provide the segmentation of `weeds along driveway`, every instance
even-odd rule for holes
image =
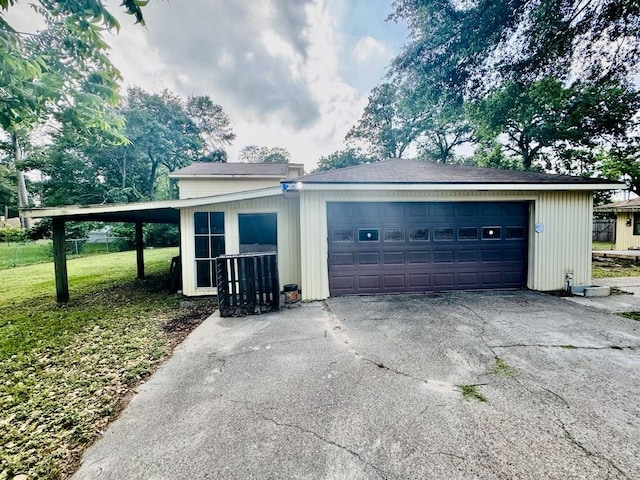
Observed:
[[[336,298],[273,314],[239,319],[212,318],[204,322],[175,353],[173,358],[144,385],[122,416],[87,453],[76,478],[348,478],[352,479],[461,478],[640,478],[640,323],[530,291]]]

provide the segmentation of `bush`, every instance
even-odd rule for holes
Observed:
[[[26,237],[25,230],[20,227],[14,227],[9,226],[0,228],[0,242],[20,242],[24,241]]]

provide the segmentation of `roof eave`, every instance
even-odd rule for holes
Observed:
[[[71,205],[59,207],[37,207],[21,210],[22,215],[29,218],[62,217],[84,216],[89,215],[138,211],[149,211],[163,209],[180,209],[207,205],[274,196],[284,194],[279,186],[260,189],[229,193],[206,197],[200,197],[189,199],[183,199],[122,204],[89,205],[85,206]]]
[[[295,181],[286,180],[280,183],[295,185],[301,182],[302,186],[296,189],[309,190],[395,190],[418,191],[424,190],[439,191],[451,190],[466,191],[509,191],[513,190],[542,191],[554,190],[565,191],[586,191],[619,190],[625,189],[626,185],[622,183],[456,183],[452,182],[442,183],[406,183],[398,182],[394,183],[384,182],[329,182]]]

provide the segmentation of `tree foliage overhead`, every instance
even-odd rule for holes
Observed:
[[[125,101],[118,107],[118,112],[127,123],[121,134],[129,140],[126,144],[109,142],[98,136],[90,137],[90,142],[76,137],[73,128],[63,128],[53,143],[39,159],[29,165],[44,172],[46,179],[41,186],[43,204],[58,205],[71,202],[80,204],[153,200],[174,197],[175,189],[166,175],[193,162],[214,157],[218,160],[227,160],[224,148],[235,137],[228,118],[221,106],[216,104],[207,96],[184,99],[166,90],[157,94],[149,93],[138,87],[129,88]]]
[[[249,145],[242,148],[239,154],[239,158],[240,162],[249,163],[268,163],[275,164],[290,163],[291,155],[289,151],[282,147],[270,147],[253,145]]]
[[[636,71],[640,57],[640,0],[486,0],[468,1],[446,0],[396,0],[391,18],[407,21],[411,37],[401,54],[394,60],[392,70],[397,75],[412,75],[437,74],[439,86],[474,95],[485,93],[486,89],[508,80],[526,84],[549,74],[564,81],[579,78],[590,80],[630,78]]]
[[[505,148],[522,159],[524,168],[531,169],[542,155],[547,159],[543,167],[551,170],[553,155],[567,155],[568,149],[575,153],[578,146],[590,150],[602,145],[616,143],[625,139],[628,125],[640,105],[639,93],[616,81],[601,81],[594,85],[577,82],[572,87],[564,87],[560,81],[549,76],[525,86],[510,81],[487,97],[475,103],[471,113],[478,130],[479,136],[488,141],[503,134]]]
[[[375,162],[381,159],[365,155],[361,150],[354,148],[348,148],[344,150],[337,151],[327,156],[324,156],[319,159],[318,165],[314,172],[317,172],[342,168]]]

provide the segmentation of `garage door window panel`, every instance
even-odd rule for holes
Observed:
[[[430,237],[429,234],[430,233],[428,228],[411,228],[409,235],[409,242],[428,242]]]
[[[525,237],[525,228],[520,226],[516,227],[511,227],[507,226],[505,230],[505,239],[508,240],[523,240]]]
[[[358,229],[358,242],[379,242],[379,229],[376,228],[372,229]]]
[[[458,240],[465,241],[469,241],[478,240],[478,231],[477,227],[460,227],[458,230]]]
[[[354,238],[354,231],[351,229],[334,229],[332,233],[332,241],[338,243],[348,243],[353,242]]]
[[[492,226],[488,227],[483,227],[482,230],[482,240],[500,240],[501,238],[501,234],[502,230],[501,227],[497,226]]]
[[[434,228],[434,241],[454,241],[454,229],[446,227],[447,228],[440,227],[436,227],[438,228]]]
[[[384,242],[405,242],[405,228],[384,228]]]

